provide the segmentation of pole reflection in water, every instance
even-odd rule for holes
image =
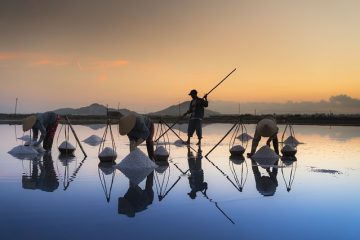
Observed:
[[[76,177],[76,176],[80,170],[86,159],[86,156],[78,165],[77,157],[73,155],[65,154],[67,155],[60,154],[56,163],[56,169],[59,177],[62,178],[63,184],[63,189],[64,191],[68,189],[70,185],[70,183],[74,181]],[[62,175],[59,166],[59,161],[64,168],[63,173]]]
[[[257,163],[253,160],[252,161],[252,168],[256,184],[256,188],[261,195],[266,196],[272,196],[275,194],[277,186],[278,186],[277,176],[278,172],[278,159],[272,167],[266,167],[265,169],[268,176],[264,175],[262,175],[258,167]]]
[[[294,181],[297,168],[297,158],[295,157],[284,157],[284,155],[281,159],[281,163],[282,167],[281,170],[284,181],[288,192],[290,192]],[[290,169],[291,170],[286,172],[288,172],[288,175],[285,174],[286,170],[286,169]]]
[[[233,224],[235,224],[235,222],[220,208],[219,204],[207,195],[208,186],[207,182],[204,181],[204,172],[202,168],[202,152],[200,148],[200,146],[195,157],[193,152],[188,147],[188,161],[190,173],[189,177],[189,183],[191,190],[188,194],[191,199],[195,199],[196,197],[196,193],[199,192],[207,199],[212,203],[214,203],[215,206],[221,213],[224,216]]]
[[[118,214],[123,214],[129,217],[135,217],[136,213],[143,211],[150,205],[152,204],[154,197],[153,185],[154,175],[154,170],[146,178],[145,190],[138,185],[133,183],[129,180],[129,187],[127,191],[123,197],[118,197]]]
[[[248,174],[248,167],[247,162],[246,162],[244,157],[242,156],[230,156],[229,161],[229,166],[235,180],[236,186],[237,184],[237,189],[241,192],[242,192],[244,187],[247,180]],[[240,168],[240,172],[238,173],[236,169],[239,168]],[[240,174],[240,179],[239,177]]]
[[[104,192],[107,201],[109,204],[111,197],[111,193],[115,176],[115,168],[113,167],[115,164],[115,162],[100,162],[98,165],[98,171],[100,182]],[[110,182],[110,186],[108,188],[108,182]],[[106,179],[106,178],[110,176],[112,176],[110,178]]]
[[[22,176],[22,187],[25,189],[34,189],[32,190],[38,189],[42,191],[49,192],[53,192],[59,187],[59,183],[57,175],[54,166],[52,158],[51,153],[46,153],[42,156],[37,157],[29,161],[29,168],[27,172],[24,167],[24,172]],[[41,157],[44,159],[41,162]]]

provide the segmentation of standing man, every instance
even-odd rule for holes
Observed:
[[[150,118],[146,116],[140,115],[130,114],[121,118],[119,122],[119,129],[120,135],[127,135],[129,139],[130,143],[130,151],[132,151],[143,142],[146,141],[148,155],[150,159],[154,160],[154,144],[153,140],[154,132],[154,125]]]
[[[268,139],[266,143],[269,147],[271,142],[273,142],[274,151],[279,155],[278,138],[277,136],[279,129],[277,126],[275,118],[272,116],[266,116],[266,117],[258,122],[256,128],[254,136],[252,143],[251,152],[246,155],[250,158],[256,151],[258,145],[261,139],[261,137],[268,137]]]
[[[188,138],[186,142],[186,144],[190,145],[190,139],[193,135],[195,131],[198,138],[198,142],[197,145],[201,146],[202,132],[202,120],[204,116],[204,108],[208,106],[207,93],[203,98],[199,98],[197,95],[197,90],[194,89],[190,91],[189,95],[191,96],[192,100],[190,103],[189,110],[183,115],[191,114],[188,126]]]
[[[23,119],[22,123],[23,129],[24,132],[29,130],[32,129],[33,131],[33,141],[35,141],[33,145],[38,147],[43,141],[43,147],[46,151],[50,152],[53,144],[53,141],[56,131],[60,117],[54,112],[44,112],[46,113],[41,113],[27,117],[27,118]],[[39,139],[40,140],[37,140],[39,132],[40,130],[41,135]]]

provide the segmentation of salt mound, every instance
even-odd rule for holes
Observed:
[[[278,155],[268,146],[266,145],[262,147],[252,156],[252,159],[256,161],[258,163],[263,166],[269,166],[274,165],[277,160],[279,159],[279,155]]]
[[[98,156],[101,157],[117,157],[117,153],[114,151],[115,150],[109,147],[105,147]]]
[[[160,146],[158,147],[157,147],[154,153],[155,155],[162,156],[169,156],[169,153],[165,147],[161,146]]]
[[[186,145],[185,144],[182,140],[179,139],[175,141],[174,144],[174,145],[178,147],[182,147]]]
[[[143,181],[157,166],[153,161],[149,159],[147,155],[145,155],[140,149],[136,149],[129,154],[118,164],[116,166],[130,181],[131,182],[137,185]]]
[[[235,145],[230,149],[230,153],[233,155],[241,155],[245,152],[245,148],[243,146],[239,145]]]
[[[285,144],[290,145],[296,145],[294,146],[301,144],[295,137],[291,136],[289,136],[284,142]]]
[[[103,142],[102,138],[98,137],[100,136],[95,135],[91,135],[91,136],[83,140],[83,142],[84,142],[90,145],[95,146],[101,144],[102,140]]]
[[[20,140],[26,141],[30,141],[31,139],[30,135],[22,135],[24,136],[17,138]]]
[[[20,159],[30,158],[34,157],[38,155],[38,151],[36,151],[33,147],[29,146],[18,145],[9,151],[8,153],[13,156]]]
[[[64,141],[60,144],[59,149],[75,150],[76,148],[68,141],[66,140]]]
[[[248,141],[254,138],[250,135],[246,133],[241,133],[243,134],[240,134],[237,138],[241,140],[242,141]]]

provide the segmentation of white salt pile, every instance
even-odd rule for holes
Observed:
[[[290,145],[285,145],[281,150],[282,154],[285,156],[295,156],[296,152],[297,154],[297,150],[294,146]]]
[[[164,146],[158,146],[154,152],[155,160],[158,161],[167,161],[169,156],[169,152],[167,150]]]
[[[114,151],[115,150],[109,147],[105,147],[98,156],[99,158],[112,157],[115,159],[117,157],[117,153]]]
[[[262,166],[270,166],[274,165],[277,160],[279,159],[279,155],[278,155],[268,146],[266,145],[262,147],[251,157],[255,161]]]
[[[9,151],[8,153],[13,156],[20,159],[32,158],[38,155],[39,153],[33,147],[29,146],[18,145]]]
[[[241,155],[245,152],[245,148],[243,146],[239,145],[234,145],[230,150],[231,155]]]
[[[300,144],[302,143],[298,141],[295,137],[291,136],[290,136],[283,142],[288,145],[293,145],[295,146]]]
[[[37,141],[30,139],[26,141],[25,141],[24,145],[27,146],[31,146]]]
[[[183,143],[185,142],[179,139],[175,141],[174,144],[174,145],[178,147],[182,147],[186,145],[187,144]]]
[[[169,156],[169,152],[167,150],[164,146],[160,146],[158,147],[157,147],[154,153],[155,155],[160,156]]]
[[[66,154],[64,155],[73,154],[76,148],[68,141],[66,140],[62,142],[58,148],[61,154]]]
[[[68,141],[66,140],[64,141],[60,144],[59,149],[76,150],[75,149],[75,147]]]
[[[30,141],[31,139],[30,135],[22,135],[24,136],[17,138],[20,140],[26,141]]]
[[[91,135],[91,136],[83,140],[83,142],[84,142],[92,146],[96,146],[100,144],[101,144],[102,140],[103,142],[102,138],[98,137],[100,136],[95,135]]]
[[[142,182],[157,166],[152,160],[148,158],[148,156],[143,153],[140,149],[136,149],[129,154],[118,164],[115,167],[119,169],[132,183],[137,185],[138,184]]]
[[[39,145],[40,146],[33,146],[33,148],[39,153],[43,153],[47,151],[43,148],[43,147]]]
[[[246,133],[244,133],[240,134],[237,138],[241,141],[248,141],[252,139],[253,139],[253,137]]]

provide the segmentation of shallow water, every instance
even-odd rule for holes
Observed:
[[[294,126],[297,139],[304,143],[297,147],[297,162],[278,162],[278,168],[270,168],[271,174],[261,167],[252,164],[250,158],[238,164],[229,161],[229,136],[206,158],[196,154],[197,146],[191,145],[194,150],[171,145],[169,166],[152,173],[137,186],[131,186],[127,177],[118,170],[98,167],[98,158],[99,146],[92,146],[82,143],[88,156],[85,160],[78,145],[75,152],[76,158],[69,160],[60,158],[56,146],[64,140],[63,133],[54,142],[52,154],[32,159],[17,159],[7,153],[10,149],[24,142],[16,138],[22,136],[21,128],[17,126],[0,125],[1,138],[0,153],[0,225],[1,239],[144,239],[264,239],[358,239],[360,232],[358,216],[360,215],[360,193],[358,185],[360,178],[360,127]],[[230,128],[232,124],[210,124],[203,128],[204,136],[202,150],[203,156],[217,143]],[[130,152],[127,139],[116,134],[117,126],[112,126],[117,149],[117,164]],[[92,129],[86,126],[74,126],[81,141],[94,134],[102,137],[105,128]],[[137,203],[137,211],[127,205],[125,198]],[[251,136],[254,130],[254,125],[246,125]],[[169,134],[170,143],[178,139],[173,135]],[[191,193],[191,187],[197,187],[199,191]],[[186,138],[184,133],[176,131],[181,137]],[[111,146],[110,137],[105,146]],[[141,146],[142,151],[146,152],[146,146]],[[247,153],[251,144],[251,140],[247,147]],[[70,142],[75,143],[74,139],[70,138]],[[262,141],[258,147],[266,143]]]

